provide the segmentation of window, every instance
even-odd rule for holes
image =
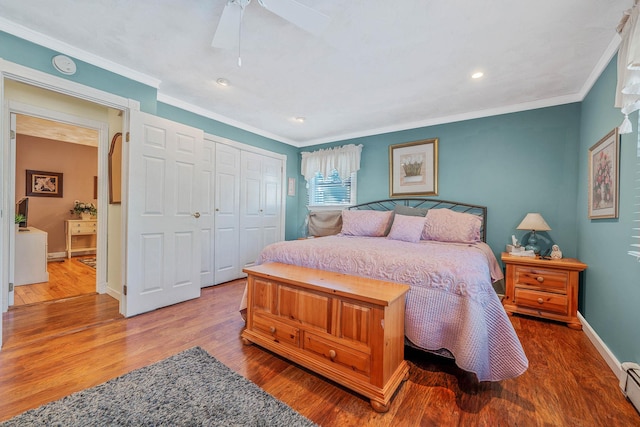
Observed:
[[[307,186],[308,190],[308,205],[316,207],[319,206],[346,206],[355,204],[356,198],[356,172],[351,173],[350,178],[341,181],[337,170],[333,170],[332,174],[326,178],[319,172],[309,181]]]
[[[637,149],[636,154],[637,158],[636,165],[636,172],[633,186],[635,191],[633,205],[634,209],[633,214],[634,216],[632,220],[633,225],[632,230],[632,239],[631,248],[628,252],[629,255],[636,257],[637,260],[640,261],[640,127],[638,131]],[[638,126],[640,126],[640,115],[638,121]]]

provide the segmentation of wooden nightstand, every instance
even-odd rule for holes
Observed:
[[[506,267],[506,292],[503,301],[503,305],[508,314],[519,313],[564,322],[572,329],[581,330],[582,326],[577,317],[579,282],[579,273],[587,268],[587,265],[575,259],[567,258],[556,260],[513,256],[503,252],[501,258]]]

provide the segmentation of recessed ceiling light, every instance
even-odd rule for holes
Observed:
[[[223,78],[219,78],[216,80],[217,84],[218,84],[222,86],[229,86],[230,82],[227,79]]]
[[[299,117],[295,117],[294,120],[299,123],[304,123],[306,119],[304,118],[306,117],[297,116]]]
[[[484,73],[479,71],[480,72],[476,72],[471,75],[472,78],[474,79],[478,79],[482,77],[483,77]]]

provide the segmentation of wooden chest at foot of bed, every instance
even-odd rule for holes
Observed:
[[[247,303],[247,326],[242,335],[245,344],[255,343],[369,398],[373,409],[379,412],[386,412],[394,392],[408,376],[409,369],[404,357],[404,321],[405,295],[410,287],[406,285],[278,263],[269,263],[244,269],[248,276]]]

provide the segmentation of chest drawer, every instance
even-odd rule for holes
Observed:
[[[370,372],[370,355],[345,346],[340,345],[332,341],[311,333],[305,333],[303,344],[304,351],[305,350],[325,358],[330,363],[332,362],[344,368],[364,375],[369,376]]]
[[[69,232],[72,234],[89,234],[97,232],[97,221],[69,221]]]
[[[568,297],[564,295],[544,292],[520,288],[515,288],[515,301],[516,305],[542,311],[564,315],[568,314]]]
[[[515,286],[518,287],[526,286],[559,293],[566,293],[567,287],[569,280],[569,272],[560,270],[549,269],[524,266],[515,266]]]
[[[278,321],[272,317],[263,315],[257,312],[253,318],[253,329],[260,332],[264,335],[270,337],[275,342],[288,344],[299,348],[299,341],[300,333],[299,329]]]

